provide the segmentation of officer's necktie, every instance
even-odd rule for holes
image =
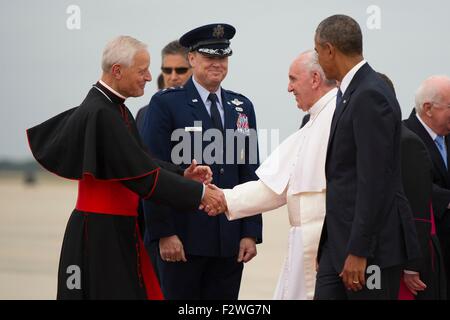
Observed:
[[[447,152],[445,144],[445,140],[443,136],[439,136],[439,135],[435,138],[435,142],[437,146],[443,160],[445,164],[445,167],[448,168],[447,165]]]
[[[340,87],[339,89],[336,96],[336,110],[338,109],[342,101],[342,97],[343,95],[341,89],[340,91]]]
[[[210,112],[211,118],[215,128],[223,132],[223,127],[221,117],[219,111],[218,112],[217,101],[218,99],[215,93],[210,93],[207,99],[211,101],[211,105]]]

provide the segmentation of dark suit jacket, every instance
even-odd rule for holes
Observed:
[[[440,245],[438,239],[432,232],[432,213],[431,208],[432,186],[432,162],[427,149],[422,140],[413,132],[403,125],[401,139],[402,176],[405,193],[412,209],[421,250],[422,258],[413,261],[409,261],[405,268],[407,270],[413,270],[419,272],[421,280],[427,285],[426,289],[418,294],[417,299],[445,299],[446,295],[446,285],[444,268]]]
[[[310,114],[308,113],[306,114],[305,114],[302,120],[301,124],[300,129],[304,127],[310,119]]]
[[[336,108],[331,127],[326,163],[327,193],[326,206],[327,210],[319,248],[319,259],[322,246],[327,241],[333,266],[337,272],[341,271],[346,257],[350,254],[368,258],[368,263],[377,265],[382,268],[404,264],[408,259],[417,258],[420,252],[413,219],[409,205],[402,188],[400,161],[401,112],[397,101],[392,91],[367,63],[358,70],[344,94],[341,104]]]
[[[145,114],[148,108],[148,105],[145,106],[139,109],[136,115],[135,119],[137,128],[138,128],[139,132],[142,132],[143,130],[143,123]]]
[[[431,212],[432,178],[432,164],[426,148],[421,139],[413,132],[403,125],[401,137],[401,153],[402,177],[404,190],[410,204],[415,222],[419,242],[421,245],[422,258],[408,263],[406,269],[420,272],[424,267],[427,258],[429,258],[429,244],[431,232],[431,220],[430,216]]]
[[[449,170],[445,168],[445,165],[435,143],[424,127],[417,118],[413,109],[413,111],[408,119],[404,120],[404,124],[412,131],[423,141],[427,148],[432,162],[433,183],[432,192],[432,199],[434,214],[436,218],[436,223],[437,235],[439,239],[441,250],[447,276],[447,286],[446,291],[450,293],[450,211],[447,207],[450,202],[450,175]],[[446,135],[446,140],[447,150],[450,150],[450,145],[449,143],[450,137]],[[447,160],[450,163],[449,157]],[[439,296],[444,296],[444,293]]]
[[[260,215],[229,222],[223,214],[212,218],[200,211],[191,212],[172,210],[146,202],[144,206],[148,231],[147,240],[153,240],[172,235],[178,235],[182,241],[187,254],[203,256],[213,256],[230,257],[238,254],[240,240],[245,237],[252,237],[261,243],[262,235],[262,219]],[[195,150],[194,141],[199,133],[191,132],[185,132],[185,128],[199,126],[193,122],[201,121],[203,136],[206,130],[213,128],[213,123],[191,79],[184,86],[160,91],[153,96],[144,117],[144,124],[142,134],[143,140],[153,155],[158,158],[167,161],[171,161],[171,154],[174,147],[179,145],[180,141],[171,141],[172,132],[176,129],[187,135],[187,140],[191,142],[191,150],[184,150],[186,158],[185,165],[195,158],[199,160]],[[259,165],[257,155],[253,164],[250,163],[249,144],[244,148],[238,149],[234,146],[234,160],[232,164],[210,164],[213,174],[213,183],[222,188],[231,188],[238,184],[257,179],[255,171]],[[256,120],[253,106],[249,99],[234,92],[222,89],[222,99],[225,115],[225,122],[224,129],[231,129],[236,130],[238,119],[243,120],[247,115],[249,128],[256,129]],[[211,142],[204,140],[200,148],[202,154]],[[241,155],[245,156],[243,164],[235,164],[241,159]],[[225,145],[225,151],[233,146]],[[246,124],[241,121],[239,125]]]
[[[450,171],[446,168],[438,149],[431,137],[417,118],[415,112],[412,112],[410,116],[407,120],[404,120],[404,124],[420,138],[426,145],[432,161],[433,183],[433,204],[434,212],[439,222],[440,231],[446,234],[450,234],[450,212],[447,208],[450,201]],[[447,135],[446,140],[447,150],[450,150],[450,137]],[[447,154],[449,165],[450,163],[450,151]]]

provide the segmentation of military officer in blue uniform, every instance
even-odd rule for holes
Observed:
[[[180,43],[189,49],[188,59],[193,71],[193,75],[184,86],[162,90],[152,97],[144,121],[142,133],[143,140],[153,155],[157,158],[188,166],[193,158],[210,166],[213,172],[213,183],[222,188],[231,188],[238,184],[257,179],[255,172],[259,164],[256,136],[256,118],[252,102],[243,95],[222,88],[221,83],[227,75],[228,67],[228,57],[233,54],[229,44],[236,31],[233,26],[226,24],[210,24],[192,30],[180,38]],[[157,260],[162,290],[166,299],[237,299],[239,291],[244,262],[250,261],[256,254],[256,244],[262,242],[262,220],[261,215],[229,222],[224,215],[211,217],[200,211],[195,212],[176,211],[147,201],[144,205],[147,230],[146,241],[159,241],[159,252]],[[183,136],[185,141],[177,140],[177,136]]]

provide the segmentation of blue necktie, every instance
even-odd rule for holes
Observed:
[[[341,89],[340,91],[340,87],[339,89],[336,96],[336,111],[338,110],[342,101],[342,97],[343,95]]]
[[[435,138],[435,142],[437,146],[443,160],[445,164],[446,169],[447,167],[447,152],[444,137],[439,135]]]
[[[219,131],[223,132],[223,128],[222,121],[220,114],[218,110],[217,103],[218,99],[216,94],[214,93],[210,93],[207,99],[211,101],[210,115],[215,128],[221,130]]]

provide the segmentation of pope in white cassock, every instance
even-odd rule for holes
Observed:
[[[326,190],[325,167],[327,147],[331,123],[336,103],[336,83],[325,78],[314,51],[307,51],[294,60],[290,67],[288,91],[294,93],[299,107],[310,114],[310,120],[305,126],[282,142],[277,148],[256,171],[259,180],[245,183],[230,189],[223,190],[227,204],[226,216],[231,220],[250,216],[260,212],[266,212],[287,204],[290,226],[288,253],[275,290],[274,299],[312,299],[314,294],[317,250],[325,214],[325,194]]]

